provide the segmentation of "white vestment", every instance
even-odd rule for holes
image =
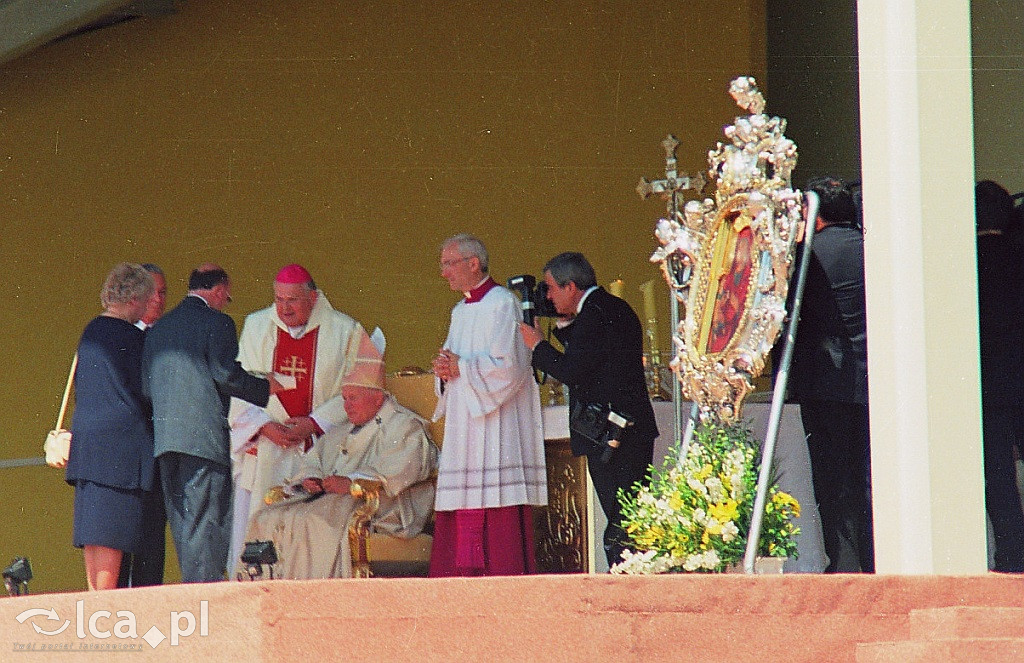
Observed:
[[[232,468],[235,490],[231,559],[237,559],[240,554],[249,520],[263,505],[263,497],[268,489],[295,475],[306,454],[301,445],[288,449],[281,448],[257,433],[265,423],[272,421],[282,422],[289,416],[276,396],[271,396],[266,407],[262,408],[232,397],[229,418],[231,428]],[[326,434],[333,428],[347,423],[341,391],[343,376],[353,368],[363,331],[358,322],[331,307],[325,295],[321,291],[300,338],[318,328],[313,378],[311,415]],[[288,334],[288,328],[278,316],[274,305],[247,315],[240,335],[238,360],[248,372],[272,373],[279,328]],[[256,456],[246,453],[254,445],[259,449]]]
[[[437,382],[439,400],[434,415],[435,420],[445,416],[445,432],[439,467],[435,510],[446,511],[526,505],[546,506],[548,501],[542,424],[539,393],[530,362],[530,351],[523,342],[518,327],[521,317],[519,302],[509,290],[495,285],[476,303],[460,302],[453,308],[448,336],[443,347],[458,355],[459,376],[443,385]]]
[[[355,431],[348,424],[334,428],[318,440],[313,451],[307,454],[299,471],[288,483],[293,485],[308,477],[342,476],[379,479],[383,482],[379,509],[371,524],[371,530],[401,537],[411,537],[421,532],[430,517],[434,494],[432,477],[437,464],[437,449],[427,436],[424,420],[400,405],[389,396],[375,418]],[[351,559],[348,537],[349,520],[358,502],[350,495],[327,494],[310,501],[301,498],[264,507],[251,520],[246,540],[273,540],[279,561],[274,567],[274,577],[301,579],[351,576]]]

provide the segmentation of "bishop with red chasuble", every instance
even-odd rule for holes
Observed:
[[[281,269],[274,280],[274,304],[247,316],[239,340],[239,360],[246,371],[276,373],[283,382],[294,377],[294,388],[271,397],[265,409],[233,398],[230,413],[233,476],[235,484],[235,499],[231,569],[241,552],[246,529],[253,514],[264,505],[263,498],[268,489],[293,476],[317,437],[347,422],[341,391],[343,376],[353,368],[363,331],[359,322],[333,308],[305,268],[292,264]]]

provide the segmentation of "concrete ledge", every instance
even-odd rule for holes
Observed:
[[[223,660],[226,656],[244,662],[298,660],[372,650],[374,656],[396,661],[507,660],[586,661],[628,659],[672,660],[703,659],[713,650],[715,660],[855,661],[858,643],[884,643],[889,650],[910,639],[912,610],[969,606],[1024,609],[1024,578],[994,574],[978,577],[807,575],[776,576],[702,575],[634,577],[570,575],[479,579],[392,579],[265,582],[170,586],[98,593],[49,594],[0,600],[0,650],[60,645],[73,648],[135,645],[150,655],[146,660]],[[131,612],[137,625],[136,639],[117,637],[118,611]],[[141,638],[153,626],[168,638],[153,647]],[[26,610],[53,608],[57,620],[37,613],[16,621]],[[111,631],[111,638],[96,637],[87,625],[92,616],[96,632]],[[35,632],[57,630],[65,620],[71,624],[57,636]],[[206,605],[205,634],[200,633],[203,601]],[[190,615],[196,623],[187,636]],[[992,644],[1001,651],[1013,644]],[[82,621],[75,615],[81,600]]]
[[[1018,661],[1024,659],[1024,639],[967,638],[963,639],[923,642],[915,641],[901,642],[857,644],[855,663],[934,663],[938,661],[945,663],[977,663],[981,661],[1001,662]]]
[[[952,639],[968,637],[979,638],[1024,638],[1024,608],[988,607],[965,606],[911,611],[910,620],[910,635],[913,640],[929,640]]]

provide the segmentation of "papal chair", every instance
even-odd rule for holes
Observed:
[[[355,492],[360,493],[363,503],[351,517],[349,529],[349,538],[352,561],[353,577],[403,577],[428,576],[433,528],[433,515],[423,533],[410,538],[401,538],[372,530],[372,519],[378,506],[380,482],[357,480]],[[437,400],[434,390],[434,375],[420,370],[404,370],[387,376],[386,387],[400,404],[429,421],[433,413]],[[440,450],[444,429],[443,420],[428,424],[428,434]]]

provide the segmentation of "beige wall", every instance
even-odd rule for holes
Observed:
[[[565,3],[347,3],[214,1],[182,3],[180,14],[157,20],[138,20],[47,46],[0,68],[0,272],[9,289],[0,304],[4,328],[0,379],[4,459],[36,456],[56,413],[66,372],[80,329],[98,310],[98,288],[108,269],[119,260],[155,261],[168,272],[170,306],[182,298],[188,270],[203,260],[219,261],[233,274],[235,304],[228,310],[240,324],[245,313],[269,303],[272,274],[285,262],[307,264],[334,305],[389,336],[388,366],[426,365],[444,335],[454,296],[438,275],[437,248],[442,238],[459,231],[475,232],[489,244],[495,277],[538,271],[546,259],[561,250],[580,249],[592,258],[601,281],[624,278],[627,298],[639,307],[638,284],[658,274],[646,260],[655,245],[650,231],[663,206],[635,196],[637,178],[664,173],[660,140],[670,131],[680,137],[680,170],[702,170],[709,149],[738,110],[725,92],[730,79],[739,74],[765,75],[764,2],[732,0],[706,10],[669,0],[638,4],[592,1]],[[81,555],[70,547],[70,490],[55,470],[2,469],[0,563],[22,553],[31,557],[37,577],[33,592],[83,587]],[[667,304],[661,313],[663,350],[668,350]]]

